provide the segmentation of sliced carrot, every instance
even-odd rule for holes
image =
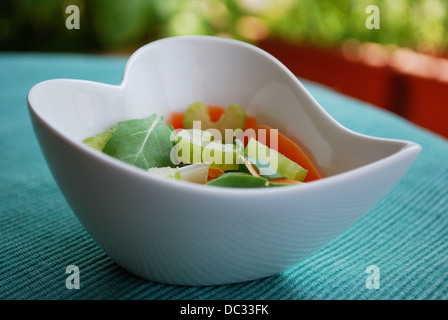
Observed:
[[[209,168],[209,174],[208,172],[209,177],[214,177],[214,178],[218,177],[224,173],[226,171],[224,171],[220,169],[213,168]]]
[[[244,146],[248,146],[247,145],[251,138],[257,139],[257,133],[255,129],[256,128],[248,128],[243,132],[244,133],[236,138],[243,142]]]
[[[210,181],[217,178],[223,174],[225,173],[225,171],[218,169],[213,168],[209,168],[209,171],[207,181]]]
[[[269,130],[271,127],[264,125],[260,125],[255,128],[257,135],[260,133],[259,129],[266,129],[266,137],[265,142],[261,141],[259,142],[265,143],[270,148],[274,149],[288,158],[293,161],[297,163],[304,168],[308,170],[308,173],[304,181],[304,182],[316,180],[321,178],[321,176],[315,165],[312,162],[303,150],[293,141],[277,131],[273,130]],[[277,138],[277,146],[273,143]]]
[[[247,116],[246,125],[245,130],[255,128],[257,124],[256,118],[252,116]]]
[[[208,108],[208,113],[211,121],[216,123],[225,112],[225,110],[223,107],[219,106],[209,105]]]
[[[174,129],[183,129],[183,119],[185,114],[182,112],[172,112],[170,116],[169,120],[167,123],[168,125],[172,125]]]
[[[257,121],[255,117],[251,116],[247,116],[246,125],[245,130],[242,135],[239,136],[238,139],[243,142],[244,146],[246,146],[250,139],[253,138],[257,139],[257,134],[255,129],[257,126]]]

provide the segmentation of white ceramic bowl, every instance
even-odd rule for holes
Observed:
[[[328,115],[290,71],[272,56],[249,44],[227,39],[202,36],[189,36],[162,39],[148,44],[134,53],[126,65],[122,83],[118,86],[78,80],[58,79],[38,83],[29,92],[28,103],[34,129],[47,163],[66,200],[87,231],[114,261],[129,271],[144,278],[163,283],[185,285],[211,285],[239,282],[270,276],[292,266],[334,239],[372,208],[391,189],[413,164],[421,149],[419,145],[408,141],[379,139],[358,134],[343,127]],[[301,142],[322,169],[325,179],[291,187],[260,189],[240,189],[213,187],[171,180],[149,175],[144,171],[82,145],[82,139],[107,129],[118,121],[143,117],[156,113],[167,116],[173,111],[185,110],[187,105],[198,100],[210,104],[226,106],[237,102],[261,122],[276,127]]]

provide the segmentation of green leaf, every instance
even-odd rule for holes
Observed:
[[[118,123],[104,147],[103,152],[111,156],[138,167],[145,169],[156,167],[174,167],[170,157],[170,153],[173,146],[172,135],[173,130],[163,121],[163,117],[159,115],[154,114],[146,118],[123,121]]]

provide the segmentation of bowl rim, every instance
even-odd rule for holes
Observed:
[[[376,137],[360,133],[347,128],[337,121],[321,106],[293,73],[282,63],[272,55],[254,45],[238,40],[215,36],[199,35],[187,35],[162,38],[148,43],[137,49],[128,59],[124,67],[120,84],[110,84],[88,80],[63,78],[44,80],[34,85],[27,94],[27,106],[32,117],[42,125],[58,139],[82,154],[112,167],[116,170],[123,170],[137,178],[146,179],[180,191],[203,192],[220,195],[230,195],[236,197],[246,197],[250,195],[282,194],[299,192],[303,189],[309,191],[322,186],[340,184],[350,180],[359,175],[371,173],[379,166],[385,166],[401,159],[412,156],[417,157],[422,148],[418,143],[408,140]],[[68,82],[89,83],[102,86],[112,87],[119,90],[124,90],[128,82],[128,73],[139,56],[147,49],[165,42],[193,40],[215,41],[244,47],[263,55],[275,63],[289,75],[294,84],[300,87],[303,93],[315,102],[315,107],[318,107],[323,115],[341,130],[349,134],[363,139],[374,140],[387,143],[401,143],[403,148],[385,157],[355,168],[316,180],[283,188],[236,188],[208,186],[190,182],[171,179],[155,175],[148,174],[145,170],[124,162],[93,149],[57,130],[33,107],[32,97],[34,92],[38,91],[40,86],[53,82]]]

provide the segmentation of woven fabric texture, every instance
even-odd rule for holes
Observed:
[[[416,126],[395,115],[313,83],[303,82],[310,92],[335,119],[352,130],[373,136],[411,140],[422,145],[422,152],[413,166],[398,184],[369,212],[354,225],[335,240],[300,263],[272,277],[230,285],[198,287],[171,286],[144,280],[129,273],[113,262],[91,238],[71,211],[50,174],[35,138],[26,104],[26,96],[31,87],[38,82],[54,78],[76,78],[119,84],[127,58],[86,55],[2,53],[0,60],[0,171],[0,300],[67,300],[184,299],[197,300],[201,299],[344,300],[394,300],[398,299],[447,300],[448,293],[448,141],[443,138]],[[69,290],[66,286],[66,268],[70,265],[77,265],[80,271],[80,288]],[[367,267],[377,265],[380,275],[379,288],[369,289]]]

